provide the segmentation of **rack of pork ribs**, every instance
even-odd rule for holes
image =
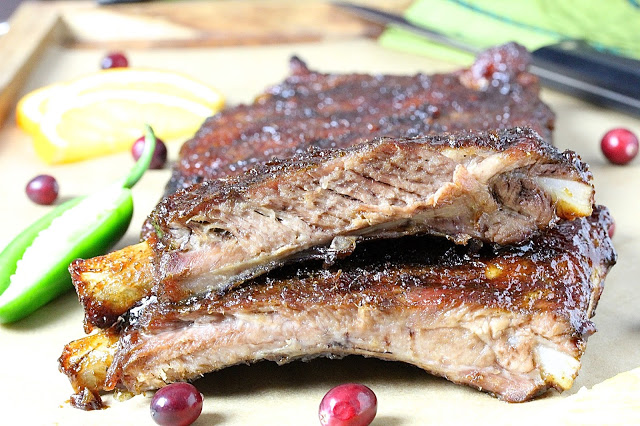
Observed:
[[[249,104],[232,107],[208,119],[192,140],[184,144],[165,196],[146,220],[140,243],[97,258],[75,261],[69,268],[85,314],[85,337],[67,344],[58,362],[74,388],[73,405],[87,409],[101,407],[100,393],[120,388],[136,394],[237,364],[269,360],[281,363],[320,356],[338,357],[354,354],[413,364],[457,383],[469,385],[511,402],[525,401],[552,388],[562,391],[572,387],[588,337],[596,330],[592,320],[606,274],[617,258],[607,233],[612,221],[606,208],[595,205],[591,173],[574,152],[561,152],[549,142],[555,116],[540,99],[537,78],[527,72],[528,53],[518,45],[509,44],[484,51],[469,68],[447,74],[404,76],[317,73],[293,57],[291,75]]]

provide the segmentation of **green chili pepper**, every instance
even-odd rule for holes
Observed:
[[[72,289],[70,274],[67,268],[72,261],[78,258],[89,258],[105,253],[124,235],[131,221],[133,213],[133,202],[131,189],[149,167],[155,148],[156,140],[151,128],[147,126],[146,133],[146,141],[142,155],[125,178],[90,196],[76,198],[61,205],[34,223],[15,238],[0,254],[0,323],[9,323],[23,318],[60,295]]]

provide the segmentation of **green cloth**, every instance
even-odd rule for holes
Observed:
[[[566,39],[584,39],[594,47],[610,50],[619,54],[640,59],[640,0],[416,0],[405,13],[405,17],[410,21],[443,33],[479,48],[485,48],[510,41],[516,41],[531,50]],[[388,28],[378,40],[384,46],[412,53],[422,54],[448,61],[465,64],[472,60],[471,55],[431,42],[400,29]]]

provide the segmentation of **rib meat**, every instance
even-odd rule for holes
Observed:
[[[557,220],[591,215],[593,192],[586,166],[571,152],[561,153],[530,129],[508,129],[494,132],[449,134],[411,139],[384,139],[344,149],[322,150],[269,164],[234,179],[204,182],[165,198],[149,217],[156,232],[148,242],[152,249],[147,257],[150,261],[147,288],[164,300],[177,301],[208,292],[221,292],[298,257],[321,256],[329,261],[352,251],[357,240],[429,233],[447,236],[458,243],[467,243],[469,239],[505,244],[522,241],[538,230],[554,224]],[[107,312],[105,303],[96,303],[95,286],[86,286],[87,274],[95,274],[94,260],[73,262],[70,270],[90,322],[102,327],[110,325],[100,318],[116,318],[135,303],[144,292],[130,292],[128,287],[117,286],[133,296],[118,311]],[[101,313],[92,315],[90,306],[97,306]],[[112,269],[102,257],[98,262]],[[108,279],[120,280],[110,273]]]
[[[560,153],[550,145],[554,114],[539,100],[537,78],[526,72],[529,56],[522,46],[510,44],[485,51],[470,68],[448,74],[401,76],[313,73],[297,57],[291,60],[292,75],[257,98],[253,104],[236,106],[208,119],[194,138],[183,146],[164,199],[147,220],[140,243],[101,257],[73,262],[69,270],[85,310],[85,329],[102,328],[96,333],[68,344],[58,362],[75,389],[74,404],[88,408],[101,406],[99,392],[121,388],[137,393],[240,363],[272,360],[282,363],[301,358],[357,354],[411,363],[448,379],[482,389],[508,401],[524,401],[549,388],[567,389],[575,379],[588,336],[595,330],[591,320],[605,276],[616,258],[607,233],[611,220],[605,208],[592,209],[593,189],[587,167],[571,152]]]
[[[443,239],[415,236],[359,244],[351,255],[324,269],[314,260],[273,271],[249,282],[233,291],[180,303],[162,302],[152,296],[130,311],[116,344],[110,330],[70,343],[60,359],[60,369],[68,375],[76,392],[94,394],[119,387],[138,393],[236,364],[270,360],[282,363],[301,358],[355,354],[410,363],[455,382],[472,386],[511,402],[524,401],[552,387],[562,390],[570,387],[577,373],[588,336],[596,330],[589,318],[593,315],[606,275],[616,256],[607,233],[612,222],[607,210],[599,206],[589,218],[564,221],[517,246],[475,245],[460,246]],[[100,362],[82,362],[90,358]]]
[[[291,62],[292,75],[256,98],[254,104],[232,107],[208,119],[194,137],[183,145],[167,189],[167,194],[201,181],[237,175],[274,157],[285,158],[311,148],[342,148],[380,137],[411,137],[464,130],[485,130],[514,127],[531,127],[550,142],[554,119],[553,113],[539,98],[538,78],[525,71],[531,57],[524,47],[511,43],[482,52],[470,68],[446,74],[403,76],[352,74],[325,74],[309,70],[301,60],[294,57]]]

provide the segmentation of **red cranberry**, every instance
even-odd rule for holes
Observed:
[[[377,400],[375,395],[372,390],[363,385],[354,383],[346,383],[333,388],[325,395],[320,404],[319,411],[319,417],[321,425],[326,426],[366,426],[370,424],[376,416],[377,408]]]
[[[166,163],[167,159],[167,150],[166,146],[162,140],[156,137],[156,145],[149,168],[152,169],[162,169]],[[140,157],[143,151],[145,143],[145,137],[143,136],[136,140],[132,146],[131,153],[132,151],[133,158],[137,161]]]
[[[615,164],[623,165],[629,163],[637,155],[639,146],[638,138],[629,129],[620,128],[609,130],[604,136],[601,141],[601,147],[602,151],[608,160]]]
[[[201,413],[203,404],[203,398],[201,393],[192,385],[188,383],[173,383],[157,391],[152,399],[150,406],[151,415],[154,421],[159,425],[176,426],[186,426],[191,424],[197,420]]]
[[[124,68],[128,67],[128,60],[126,56],[121,52],[111,52],[102,59],[101,64],[101,68],[103,69],[120,68]]]
[[[55,178],[49,175],[39,175],[29,181],[26,187],[26,194],[35,203],[43,205],[50,205],[57,199],[59,188],[58,184]]]

